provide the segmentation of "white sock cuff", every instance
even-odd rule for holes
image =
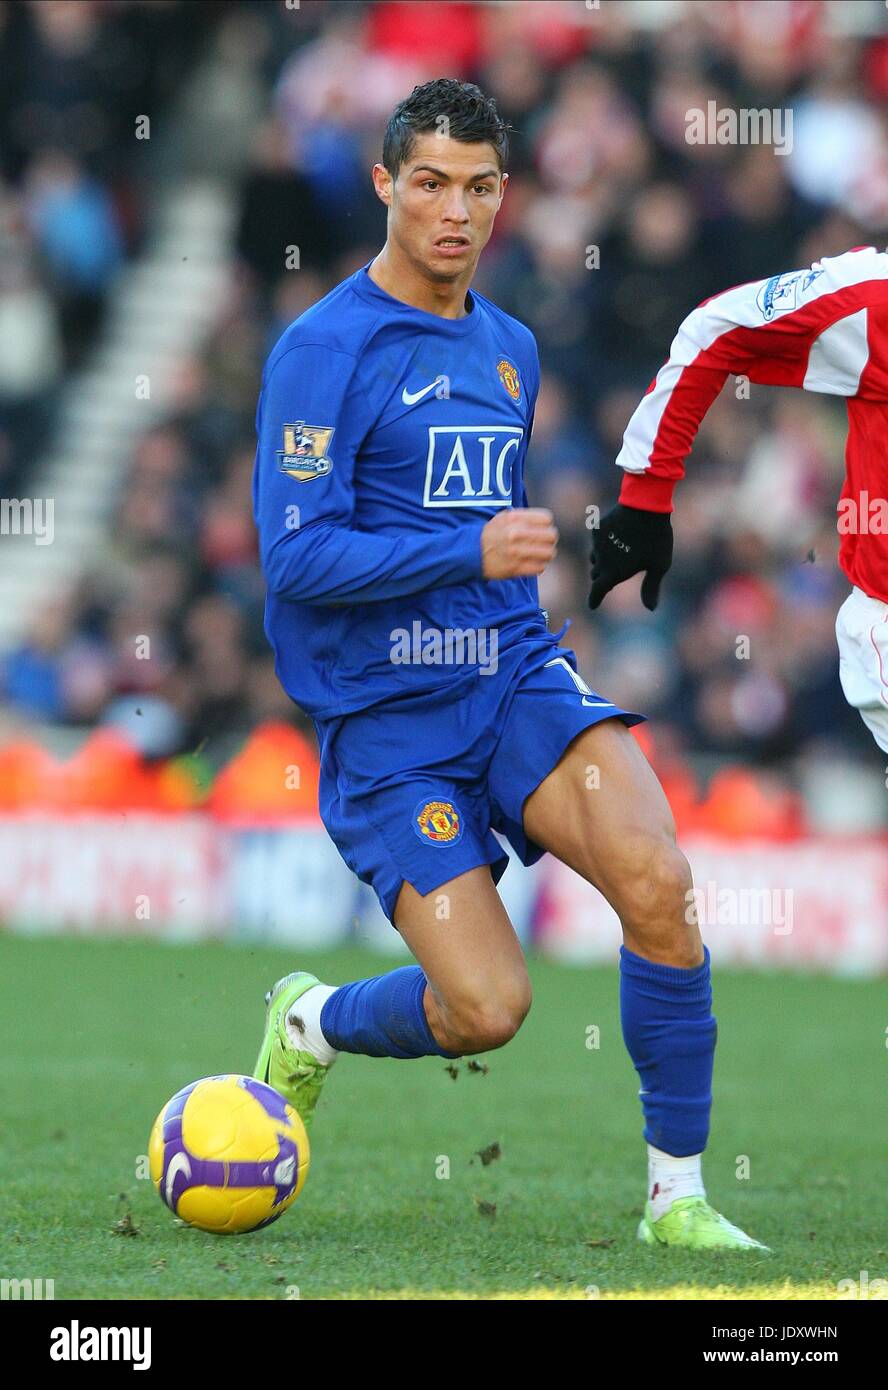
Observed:
[[[685,1156],[674,1156],[660,1150],[649,1143],[647,1147],[649,1161],[656,1164],[659,1170],[665,1173],[671,1172],[680,1173],[699,1167],[702,1160],[702,1153]]]
[[[306,1050],[314,1054],[323,1065],[330,1065],[339,1056],[338,1051],[327,1042],[320,1025],[320,1017],[323,1006],[327,1000],[339,987],[319,983],[310,988],[294,1002],[287,1014],[286,1027],[291,1043],[300,1050]],[[302,1025],[301,1029],[293,1023],[294,1016],[299,1019]]]

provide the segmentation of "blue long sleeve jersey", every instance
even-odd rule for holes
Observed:
[[[265,626],[283,688],[310,716],[324,720],[422,689],[445,688],[460,675],[453,667],[393,662],[396,632],[496,629],[499,650],[531,631],[546,634],[535,577],[488,581],[482,574],[481,529],[499,508],[527,506],[523,468],[539,383],[539,361],[532,333],[481,295],[471,291],[464,318],[449,320],[400,302],[375,285],[364,266],[297,319],[283,334],[266,362],[257,414],[258,447],[254,480],[254,507],[267,592]]]

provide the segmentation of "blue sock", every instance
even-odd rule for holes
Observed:
[[[704,963],[690,969],[651,963],[622,946],[621,951],[621,1018],[624,1041],[640,1078],[646,1141],[667,1153],[678,1157],[701,1153],[707,1144],[711,1103],[711,1089],[717,1026],[711,1011],[710,952],[704,947]]]
[[[432,1055],[454,1058],[461,1054],[444,1051],[437,1043],[428,1025],[422,1002],[427,980],[420,966],[414,965],[400,968],[383,975],[343,985],[323,1003],[320,1018],[321,1031],[332,1047],[346,1052],[406,1059]]]

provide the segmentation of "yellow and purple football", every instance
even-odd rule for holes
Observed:
[[[164,1106],[153,1126],[149,1142],[150,1175],[162,1200],[176,1216],[191,1226],[220,1235],[254,1231],[275,1222],[297,1198],[304,1185],[310,1163],[309,1141],[300,1116],[273,1087],[246,1075],[228,1074],[199,1079],[181,1090]]]

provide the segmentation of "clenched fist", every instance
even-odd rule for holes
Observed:
[[[551,510],[540,508],[509,508],[501,511],[484,525],[481,533],[483,574],[486,579],[498,580],[524,576],[539,576],[556,553],[558,535]]]

